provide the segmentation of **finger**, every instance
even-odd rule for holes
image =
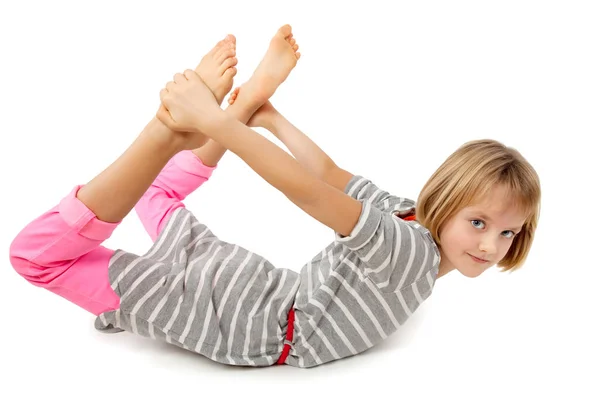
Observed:
[[[159,94],[160,99],[162,104],[168,103],[168,101],[169,91],[165,88],[161,90]]]
[[[172,130],[175,124],[170,114],[170,113],[162,103],[156,114],[157,119],[160,121],[169,128]]]
[[[190,69],[187,69],[184,71],[184,75],[188,80],[192,80],[199,79],[199,78],[198,74],[194,71]]]
[[[187,81],[186,77],[182,74],[180,73],[176,73],[174,76],[173,81],[177,84],[181,84],[186,82]]]

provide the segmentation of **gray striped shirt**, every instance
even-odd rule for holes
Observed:
[[[405,221],[398,217],[414,214],[416,202],[391,195],[363,177],[355,175],[344,189],[347,194],[363,203],[361,214],[353,231],[346,238],[336,233],[333,242],[302,268],[300,286],[294,307],[296,312],[294,345],[287,360],[288,364],[301,367],[310,367],[363,352],[380,342],[391,334],[410,317],[424,300],[431,294],[439,268],[440,253],[429,231],[415,221]]]
[[[346,193],[364,203],[359,220],[349,237],[334,234],[335,240],[303,267],[300,274],[288,269],[275,267],[264,258],[237,245],[220,240],[186,208],[177,209],[149,251],[141,256],[121,250],[115,251],[109,263],[109,281],[121,300],[119,309],[101,314],[96,320],[95,328],[108,332],[126,331],[161,340],[203,355],[217,362],[234,365],[265,366],[274,364],[282,351],[289,308],[295,308],[294,340],[286,363],[293,366],[310,367],[363,352],[393,333],[432,292],[439,263],[439,252],[429,232],[415,221],[406,222],[397,217],[414,211],[414,201],[390,195],[363,177],[354,176],[346,188]]]

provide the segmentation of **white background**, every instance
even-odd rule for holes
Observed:
[[[2,399],[12,406],[39,403],[64,406],[101,405],[237,405],[244,403],[272,406],[301,405],[458,405],[465,406],[600,405],[596,387],[599,378],[598,291],[598,151],[600,92],[600,13],[596,1],[398,1],[338,2],[232,1],[146,2],[3,2],[0,10],[1,102],[2,268],[0,276]],[[275,106],[313,139],[342,167],[369,178],[394,194],[415,199],[426,180],[450,153],[468,140],[491,137],[518,149],[538,170],[543,190],[542,218],[526,267],[509,276],[493,269],[472,280],[455,271],[437,281],[435,291],[408,322],[385,343],[361,355],[308,370],[283,366],[260,369],[223,366],[179,348],[127,333],[108,335],[94,331],[92,315],[55,295],[27,283],[12,270],[7,254],[11,241],[26,224],[56,204],[75,184],[87,182],[120,156],[157,110],[159,90],[179,71],[193,67],[214,44],[229,32],[238,36],[238,86],[250,77],[278,26],[290,22],[303,54],[299,64],[272,99]],[[301,211],[233,154],[228,152],[212,179],[186,200],[186,205],[219,236],[268,257],[275,265],[297,269],[332,239],[334,233]],[[152,243],[132,211],[105,245],[143,254]]]

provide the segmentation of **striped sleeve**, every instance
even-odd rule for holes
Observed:
[[[391,214],[385,213],[368,202],[362,202],[362,210],[358,221],[351,233],[345,237],[335,232],[335,240],[341,243],[357,254],[362,264],[358,266],[365,278],[370,278],[382,292],[396,292],[416,281],[435,265],[436,257],[436,252],[422,232],[414,228],[407,222]]]
[[[391,197],[392,195],[376,186],[373,182],[359,175],[354,175],[345,187],[345,193],[355,199],[368,202],[378,207],[385,200]]]

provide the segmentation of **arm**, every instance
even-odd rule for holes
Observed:
[[[256,172],[264,179],[284,194],[295,204],[311,216],[343,236],[348,236],[355,226],[362,210],[361,202],[352,198],[318,178],[306,169],[301,166],[299,162],[273,143],[232,118],[223,115],[206,132],[209,136],[242,159]],[[270,157],[266,161],[263,157]]]
[[[272,107],[272,112],[264,121],[264,127],[279,139],[289,150],[292,154],[300,163],[305,168],[314,175],[320,178],[331,168],[336,166],[332,159],[307,136],[298,129],[281,114]]]
[[[173,82],[169,82],[160,93],[161,101],[164,107],[157,112],[157,118],[174,131],[185,131],[207,135],[225,148],[237,155],[265,180],[284,194],[295,204],[311,216],[343,236],[349,235],[354,228],[362,211],[362,203],[325,183],[317,178],[305,169],[291,156],[274,144],[220,109],[212,93],[197,74],[191,70],[186,70],[184,74],[175,74]]]
[[[255,115],[251,120],[255,122],[269,131],[274,135],[285,145],[300,164],[315,176],[335,188],[343,192],[345,191],[345,187],[353,176],[353,174],[345,170],[338,167],[334,162],[315,142],[296,127],[272,106],[268,101]]]

